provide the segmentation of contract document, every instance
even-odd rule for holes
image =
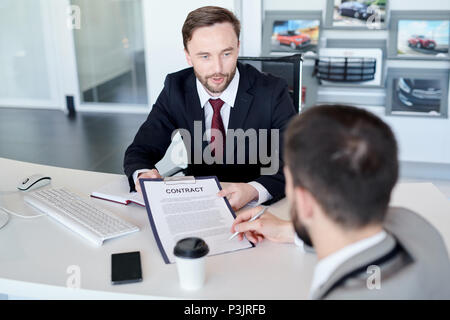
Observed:
[[[227,200],[216,195],[221,189],[218,179],[214,177],[184,177],[165,179],[139,179],[151,227],[156,241],[165,263],[175,263],[173,250],[178,240],[189,237],[197,237],[203,239],[208,245],[210,250],[208,255],[214,255],[254,247],[247,239],[240,241],[236,238],[228,240],[231,235],[230,228],[235,218],[235,214]]]

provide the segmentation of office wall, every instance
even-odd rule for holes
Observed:
[[[82,91],[95,87],[131,70],[134,58],[129,56],[129,52],[134,53],[144,49],[144,44],[141,39],[143,31],[142,20],[132,18],[137,14],[141,14],[139,10],[139,0],[118,1],[102,0],[73,0],[71,3],[81,8],[81,20],[83,28],[74,32],[74,36],[77,60],[79,78]],[[124,50],[122,45],[125,38],[130,36],[134,37],[126,42],[129,50]]]
[[[264,10],[322,10],[325,6],[326,0],[320,0],[308,1],[300,0],[296,1],[288,0],[263,0],[263,4]]]
[[[182,47],[181,27],[189,11],[205,5],[216,5],[225,7],[237,13],[242,25],[241,46],[243,55],[259,55],[261,51],[262,22],[264,18],[264,10],[319,10],[326,11],[326,0],[216,0],[212,1],[200,0],[183,1],[175,0],[158,1],[142,0],[142,14],[144,26],[128,26],[144,33],[144,43],[136,43],[136,50],[146,47],[147,80],[149,91],[149,107],[155,102],[163,86],[166,74],[188,67]],[[385,101],[384,90],[380,89],[379,93],[369,97],[371,105],[359,105],[379,115],[391,125],[397,135],[400,145],[400,158],[405,161],[428,162],[450,164],[450,119],[437,119],[385,117],[383,105]],[[58,72],[62,94],[78,95],[76,71],[70,59],[73,44],[70,37],[71,31],[65,28],[57,27],[55,32],[61,44],[56,59],[60,59],[68,72]],[[100,5],[104,0],[77,0],[72,3],[82,3],[94,8],[96,15],[84,17],[96,21],[100,20],[107,25],[107,42],[104,46],[110,46],[110,42],[119,40],[116,29],[118,22],[111,13],[120,10],[119,1],[108,1],[107,11]],[[450,10],[450,0],[389,0],[391,10]],[[100,51],[91,55],[95,66],[103,70],[103,78],[113,77],[115,73],[130,68],[124,56],[118,55],[107,60]],[[349,38],[367,37],[367,32],[361,31],[323,30],[322,38]],[[345,90],[328,88],[319,90],[319,100],[326,102],[332,102],[344,95],[352,95]],[[52,7],[57,9],[55,15],[58,27],[65,25],[65,14],[69,0],[56,0]],[[382,39],[387,39],[389,35],[387,30],[370,32],[370,37]],[[419,62],[387,61],[388,65],[407,67]],[[103,40],[95,38],[98,31],[90,33],[91,40],[97,42]],[[87,64],[83,68],[87,75],[90,69]],[[441,66],[448,68],[449,62],[442,62]],[[420,62],[422,67],[429,67],[426,63]],[[103,79],[94,79],[92,85]],[[41,82],[35,84],[36,88]]]
[[[400,149],[401,159],[407,161],[441,163],[450,164],[450,119],[434,119],[416,118],[388,117],[381,115],[384,120],[391,125],[400,143]],[[450,1],[446,0],[411,0],[407,1],[397,0],[392,0],[390,3],[390,10],[417,10],[421,11],[432,10],[450,10]],[[413,61],[411,62],[395,62],[399,67],[406,66],[413,66],[418,63]],[[450,176],[446,170],[442,169],[442,174],[439,178],[449,179]],[[442,67],[449,69],[449,63],[442,62]],[[428,64],[422,64],[426,68]],[[450,97],[449,99],[449,108],[450,106]]]
[[[47,11],[42,1],[36,1],[30,2],[22,0],[18,0],[14,2],[0,2],[0,100],[15,99],[24,101],[28,99],[46,101],[50,100],[51,96],[51,72],[53,71],[50,66],[48,53],[51,49],[49,43],[48,30],[46,22],[47,16]]]
[[[241,46],[243,55],[259,55],[261,51],[262,22],[264,18],[264,10],[322,10],[325,16],[327,0],[321,0],[223,0],[209,1],[203,0],[181,1],[174,0],[160,1],[142,0],[142,12],[144,24],[144,39],[146,47],[146,59],[148,71],[147,78],[149,93],[149,102],[150,108],[156,100],[163,86],[165,76],[169,73],[188,67],[185,58],[182,44],[181,27],[188,13],[196,8],[206,5],[216,5],[225,7],[236,12],[241,20],[242,25]],[[400,146],[400,158],[404,161],[439,163],[450,164],[450,119],[438,119],[386,117],[384,113],[385,96],[384,89],[376,90],[366,97],[371,105],[359,105],[377,114],[391,125],[397,136]],[[390,10],[450,10],[450,1],[446,0],[390,0]],[[322,38],[364,38],[368,36],[377,39],[387,39],[390,33],[386,30],[372,31],[369,35],[364,31],[323,30]],[[335,102],[355,94],[348,90],[328,88],[321,88],[318,95],[321,102]],[[418,62],[412,61],[402,65],[402,61],[387,61],[388,66],[410,66]],[[448,62],[442,62],[441,66],[448,66]],[[426,63],[420,62],[423,67],[429,67]]]
[[[415,118],[411,117],[386,116],[384,107],[386,100],[385,89],[365,91],[360,97],[354,90],[346,88],[329,88],[321,87],[318,93],[318,101],[327,103],[338,102],[351,102],[376,114],[390,124],[399,142],[401,160],[407,162],[437,163],[450,164],[450,119]],[[262,10],[322,10],[324,20],[327,0],[319,0],[315,1],[303,0],[292,1],[288,0],[262,0]],[[420,11],[435,10],[450,10],[450,0],[411,0],[407,1],[401,0],[389,0],[389,10],[416,10]],[[324,46],[327,38],[348,39],[389,39],[389,30],[360,31],[356,30],[349,31],[343,30],[322,30],[320,45]],[[450,64],[444,61],[438,62],[388,60],[385,67],[396,67],[411,68],[415,67],[426,68],[439,68],[448,69]],[[441,178],[450,179],[449,170],[446,170]],[[305,66],[314,62],[306,60]],[[261,42],[261,38],[252,40]],[[366,100],[367,104],[360,102]],[[257,20],[252,22],[256,24]]]
[[[203,5],[219,5],[238,12],[242,25],[241,46],[243,55],[260,55],[263,10],[322,10],[325,15],[327,0],[245,0],[241,2],[232,0],[210,1],[196,0],[187,2],[171,1],[162,2],[144,1],[144,9],[149,17],[145,21],[145,39],[147,43],[147,58],[149,69],[148,80],[150,84],[150,99],[152,105],[162,89],[166,74],[187,67],[182,46],[181,27],[188,12]],[[360,106],[378,115],[391,125],[399,141],[400,153],[400,160],[411,162],[436,163],[450,164],[450,119],[437,119],[390,117],[384,116],[384,105],[385,101],[384,90],[380,90],[369,97],[374,103]],[[391,0],[389,5],[391,10],[450,10],[450,0],[412,0],[408,1],[400,0]],[[367,33],[360,31],[324,30],[322,37],[327,38],[350,38],[367,37]],[[353,94],[341,89],[328,88],[319,92],[319,99],[325,102],[332,102],[344,95],[348,96]],[[388,30],[379,30],[369,35],[377,39],[388,39]],[[402,61],[389,62],[388,66],[402,66]],[[416,62],[412,61],[405,64],[410,66]],[[447,66],[448,62],[442,62],[442,66]]]
[[[263,19],[263,12],[261,9],[261,0],[246,0],[242,2],[241,15],[240,19],[241,23],[241,56],[259,56],[261,51],[261,43],[262,31],[261,22]]]
[[[263,0],[264,9],[267,10],[324,10],[326,5],[327,0],[316,0],[312,1],[308,0]],[[389,0],[389,6],[391,10],[448,10],[450,7],[450,2],[447,0],[425,0]]]

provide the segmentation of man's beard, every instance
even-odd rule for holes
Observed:
[[[235,75],[236,71],[236,66],[232,72],[233,73],[221,74],[223,73],[218,73],[204,77],[202,77],[194,70],[194,72],[197,78],[206,89],[210,92],[216,94],[221,93],[226,89],[233,79]],[[208,84],[208,79],[212,78],[216,78],[219,77],[223,77],[225,82],[221,85],[223,86],[215,87],[214,87]]]
[[[296,208],[296,203],[295,199],[291,205],[291,207],[290,212],[295,231],[299,238],[307,245],[311,247],[313,247],[313,245],[308,231],[304,225],[299,220]]]

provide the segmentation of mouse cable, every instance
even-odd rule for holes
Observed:
[[[15,216],[20,218],[29,219],[38,218],[44,216],[48,215],[47,214],[31,215],[23,215],[15,213],[3,207],[0,207],[0,209],[9,214],[13,216]]]

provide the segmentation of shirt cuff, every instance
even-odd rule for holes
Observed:
[[[263,185],[255,181],[252,181],[248,183],[255,188],[257,190],[258,194],[258,199],[250,202],[249,203],[250,206],[256,206],[267,201],[272,199],[272,197],[271,195]]]
[[[141,169],[137,170],[133,173],[132,178],[133,176],[133,181],[136,183],[137,178],[139,174],[143,172],[150,171],[150,169]]]

